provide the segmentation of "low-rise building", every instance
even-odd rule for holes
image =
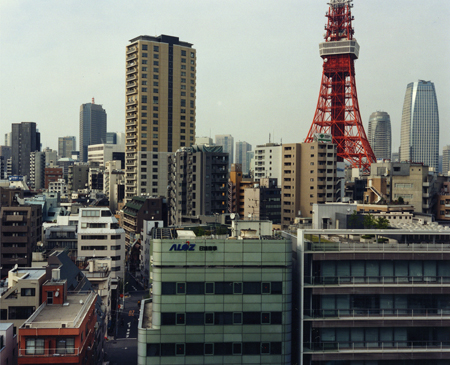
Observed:
[[[5,365],[13,364],[17,364],[18,354],[17,336],[14,332],[14,327],[12,323],[4,322],[0,322],[0,364]]]

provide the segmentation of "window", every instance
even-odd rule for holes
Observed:
[[[148,46],[146,45],[142,45],[142,50],[148,50]]]
[[[25,353],[28,355],[33,355],[38,354],[43,355],[44,353],[44,344],[45,342],[43,338],[27,338],[26,341],[26,348]]]
[[[262,313],[261,314],[261,324],[270,324],[271,322],[271,317],[269,312],[264,312]]]
[[[58,339],[56,353],[61,354],[73,354],[75,353],[74,342],[74,338],[68,338],[59,340]]]
[[[147,71],[147,67],[145,66],[143,66],[142,69],[142,71]]]
[[[179,325],[184,325],[185,323],[185,314],[183,313],[181,313],[176,315],[176,324]]]
[[[212,282],[206,282],[205,285],[205,294],[214,294],[214,283]]]
[[[233,324],[241,324],[243,323],[242,318],[242,313],[240,312],[235,312],[237,313],[233,313]]]
[[[241,355],[242,353],[242,344],[240,343],[233,343],[233,355]]]
[[[144,53],[146,52],[142,53],[142,57],[148,57],[148,53]],[[144,61],[143,62],[144,64]],[[145,62],[146,62],[146,61],[145,60]]]
[[[234,294],[242,294],[242,283],[238,282],[236,282],[232,285],[234,286],[233,289]]]
[[[207,355],[214,355],[214,344],[212,343],[205,343],[204,346],[204,354]]]
[[[205,318],[205,322],[203,323],[207,324],[211,324],[210,325],[214,324],[214,313],[212,312],[206,312],[204,318]]]
[[[185,294],[186,292],[186,284],[184,283],[177,283],[177,294]]]
[[[270,283],[262,283],[261,289],[263,294],[270,294],[271,292]]]
[[[159,46],[154,46],[153,48],[154,52],[159,52]]]
[[[21,296],[35,296],[35,288],[22,288],[21,291]]]
[[[185,344],[176,344],[176,355],[184,355],[185,353]]]

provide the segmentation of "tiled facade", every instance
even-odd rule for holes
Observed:
[[[267,239],[191,240],[188,245],[185,240],[153,240],[153,302],[143,302],[138,330],[138,364],[291,364],[291,240],[272,238]]]

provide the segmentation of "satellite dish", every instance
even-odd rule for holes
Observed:
[[[233,220],[235,219],[236,215],[235,213],[231,213],[230,215],[230,219]]]
[[[58,297],[59,295],[59,291],[56,291],[55,293],[55,297]]]

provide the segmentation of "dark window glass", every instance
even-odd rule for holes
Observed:
[[[176,355],[184,355],[185,353],[185,345],[183,344],[177,344],[176,347]]]
[[[214,346],[214,355],[232,355],[232,343],[230,342],[228,343],[215,343]]]
[[[270,348],[271,351],[269,352],[272,354],[281,354],[282,352],[282,343],[280,342],[271,342],[270,345],[271,345]]]
[[[176,324],[179,325],[184,325],[185,323],[185,315],[184,313],[180,313],[176,315]]]
[[[175,320],[176,316],[175,313],[161,313],[161,324],[164,325],[175,325]]]
[[[175,356],[175,345],[172,343],[162,343],[161,346],[161,356]]]
[[[242,344],[240,343],[234,343],[233,346],[233,355],[241,355],[242,353]]]
[[[234,293],[237,294],[242,294],[242,283],[234,283]]]
[[[268,324],[272,323],[270,321],[270,313],[266,312],[262,312],[264,313],[261,313],[261,323],[264,324]]]
[[[186,325],[204,325],[204,313],[202,312],[190,312],[186,313]]]
[[[161,291],[162,295],[167,295],[176,294],[176,283],[174,282],[162,282],[162,286]]]
[[[244,342],[243,345],[243,355],[259,355],[260,353],[260,343],[258,342]]]
[[[204,344],[202,343],[186,343],[186,356],[196,356],[194,355],[200,356],[204,354]]]
[[[236,324],[242,324],[242,313],[234,313],[233,316],[233,323]]]
[[[271,293],[274,294],[282,294],[282,282],[272,282],[271,285]]]
[[[204,348],[204,354],[207,355],[213,355],[214,353],[214,345],[211,343],[205,343]]]
[[[208,312],[209,313],[205,313],[205,322],[203,323],[208,324],[214,324],[214,313]]]
[[[233,323],[232,320],[233,319],[232,312],[215,312],[215,322],[213,322],[217,325],[229,325]]]
[[[261,316],[260,312],[245,312],[243,318],[243,324],[260,324],[261,322]]]
[[[282,312],[271,312],[271,324],[282,324]]]
[[[262,283],[262,293],[265,294],[270,294],[271,292],[271,287],[270,283]]]
[[[204,294],[205,285],[204,282],[188,282],[187,285],[186,290],[186,294]]]
[[[186,292],[186,284],[184,283],[177,283],[177,294],[185,294]]]
[[[244,282],[243,285],[243,293],[246,294],[261,294],[261,283],[259,282]]]
[[[0,320],[7,320],[7,309],[1,309],[0,312]]]
[[[147,356],[160,356],[160,344],[147,344]]]
[[[215,285],[215,293],[218,294],[233,294],[233,283],[231,282],[216,282]]]
[[[270,343],[269,343],[263,342],[265,343],[261,343],[261,354],[270,354]]]
[[[208,294],[214,294],[214,283],[210,282],[206,282],[208,283],[205,283],[205,293]]]

